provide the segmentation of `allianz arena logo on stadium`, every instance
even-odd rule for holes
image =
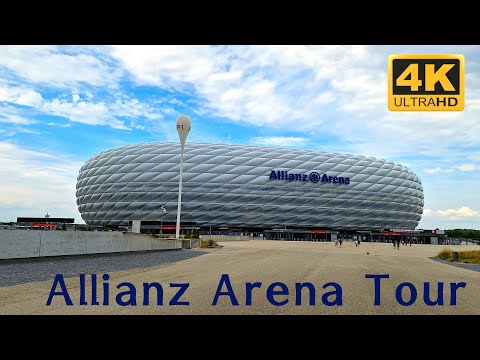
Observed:
[[[317,172],[310,172],[309,174],[293,173],[289,173],[288,171],[276,170],[272,170],[270,174],[270,180],[296,181],[305,182],[320,183],[318,182],[327,183],[350,184],[350,180],[349,177],[334,176],[330,176],[326,173],[321,175]]]

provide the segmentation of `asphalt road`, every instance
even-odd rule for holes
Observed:
[[[98,271],[97,288],[99,305],[80,305],[80,282],[78,276],[65,279],[66,289],[73,302],[73,306],[66,306],[64,296],[54,295],[50,306],[46,305],[53,283],[53,278],[42,282],[0,287],[0,314],[319,314],[480,314],[480,280],[478,272],[430,260],[443,246],[425,245],[401,246],[399,250],[394,250],[391,244],[375,243],[363,243],[357,249],[352,242],[344,242],[341,249],[329,243],[263,241],[222,242],[223,248],[209,249],[207,254],[164,265],[109,272],[109,281],[102,281],[101,276],[105,273]],[[216,305],[212,305],[222,274],[228,274],[231,286],[239,305],[233,305],[231,296],[220,296]],[[144,299],[143,283],[159,282],[163,289],[163,305],[157,305],[155,290],[150,289],[149,305],[143,305]],[[365,278],[366,274],[389,274],[389,279],[380,279],[380,305],[374,306],[374,280]],[[443,284],[443,305],[430,306],[424,303],[425,282],[430,289],[430,300],[436,302],[439,282]],[[308,289],[302,289],[302,296],[298,296],[295,283],[310,282],[314,288],[314,306],[309,303]],[[416,299],[411,306],[401,305],[396,296],[398,286],[406,281],[412,285],[403,285],[401,301],[410,302],[412,288],[417,294]],[[456,290],[456,305],[451,305],[451,283],[457,284],[464,282],[466,287]],[[333,282],[340,285],[343,303],[339,304],[339,290],[336,294],[324,295],[334,289],[332,285],[325,285]],[[178,301],[171,300],[182,285],[170,284],[190,284]],[[85,294],[87,304],[91,303],[90,281],[87,277]],[[282,284],[267,290],[273,282],[282,282],[288,295],[275,294],[282,291]],[[108,287],[109,305],[102,305],[104,287]],[[116,303],[119,298],[127,304],[135,297],[136,305],[121,306]],[[478,249],[478,246],[450,246],[454,249]],[[247,286],[251,291],[249,301],[252,305],[247,305]],[[270,302],[280,302],[288,300],[284,305],[276,306]],[[188,305],[173,305],[177,302],[188,302]],[[119,283],[130,283],[130,287],[124,284],[116,288]],[[296,305],[297,299],[301,297],[301,305]],[[262,284],[245,285],[254,281]],[[226,293],[226,285],[221,289]],[[57,286],[56,291],[60,292],[61,288]]]
[[[193,257],[203,255],[204,252],[183,250],[169,250],[165,251],[131,252],[125,253],[102,254],[79,256],[70,256],[37,258],[17,260],[6,260],[0,261],[0,287],[14,285],[51,279],[57,274],[63,274],[65,278],[77,276],[81,273],[88,274],[94,273],[99,274],[114,272],[124,270],[141,268],[173,263]]]

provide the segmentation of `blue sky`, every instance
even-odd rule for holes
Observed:
[[[124,144],[151,141],[178,141],[174,120],[181,112],[190,115],[193,123],[189,141],[290,147],[352,153],[384,158],[408,166],[422,179],[425,195],[425,209],[419,228],[480,228],[480,47],[451,45],[419,46],[221,46],[0,46],[0,221],[15,221],[17,216],[42,216],[47,212],[53,216],[69,216],[83,223],[75,203],[75,187],[78,171],[82,164],[97,152]],[[466,66],[466,91],[465,110],[461,112],[390,112],[387,107],[387,59],[389,54],[424,54],[464,54]]]

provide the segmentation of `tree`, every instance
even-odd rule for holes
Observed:
[[[480,230],[470,229],[450,229],[446,230],[448,237],[452,237],[468,239],[480,239]]]
[[[102,232],[103,231],[107,231],[111,229],[111,224],[110,219],[109,221],[103,224]]]

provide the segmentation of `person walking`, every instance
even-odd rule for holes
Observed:
[[[399,250],[400,244],[400,240],[397,240],[397,244],[396,242],[397,246],[397,250]]]
[[[339,239],[339,243],[340,249],[342,246],[342,242],[343,242],[342,238]]]
[[[335,239],[335,247],[339,246],[338,245],[338,239]]]

